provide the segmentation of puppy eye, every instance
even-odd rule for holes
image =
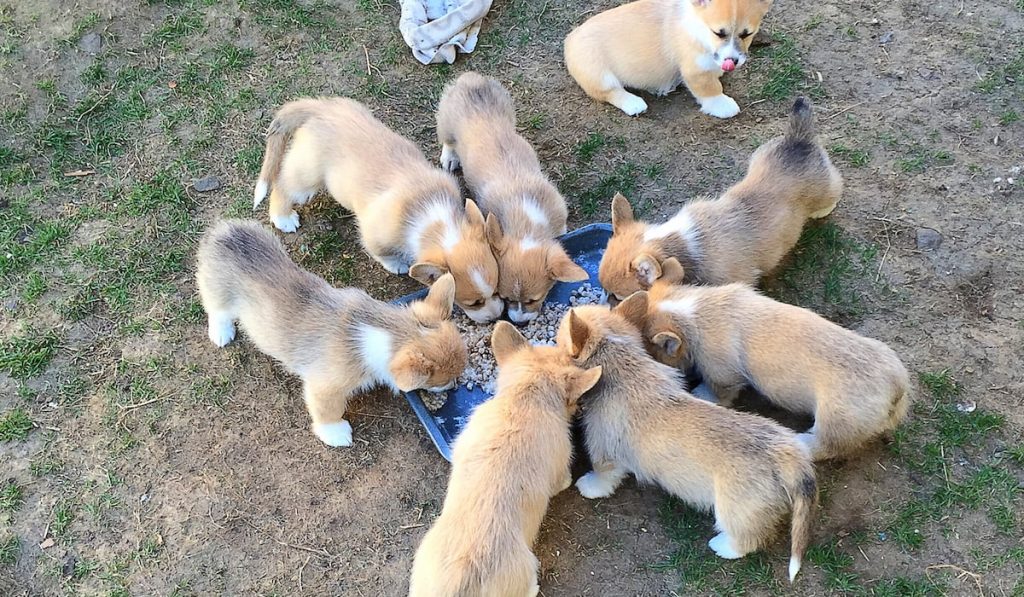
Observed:
[[[725,30],[721,29],[722,30],[714,31],[715,35],[722,39],[726,38],[727,34]]]
[[[739,38],[744,39],[748,38],[752,33],[746,30],[744,30],[741,34],[740,32]]]

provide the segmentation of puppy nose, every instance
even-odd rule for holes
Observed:
[[[727,72],[731,72],[735,69],[736,65],[735,61],[731,58],[728,58],[723,61],[722,66],[723,71]]]

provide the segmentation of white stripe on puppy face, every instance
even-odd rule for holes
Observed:
[[[470,273],[472,279],[474,284],[480,293],[482,297],[491,297],[494,292],[494,287],[487,283],[482,270],[478,268],[473,268]]]

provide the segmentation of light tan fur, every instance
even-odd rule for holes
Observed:
[[[808,445],[816,460],[847,456],[871,439],[896,427],[906,416],[910,402],[908,373],[896,354],[882,342],[858,335],[802,308],[775,301],[740,283],[715,287],[674,285],[681,279],[682,269],[674,259],[665,263],[663,277],[650,290],[648,315],[642,329],[654,356],[661,362],[685,369],[695,365],[721,405],[729,406],[744,386],[751,386],[781,408],[815,416],[814,427],[798,437]]]
[[[226,220],[206,232],[199,246],[197,278],[201,301],[208,315],[209,338],[219,347],[234,339],[236,320],[254,345],[303,380],[305,401],[316,436],[332,446],[351,446],[351,427],[343,417],[349,397],[380,384],[399,392],[422,388],[437,390],[451,387],[467,363],[466,345],[450,319],[455,293],[453,276],[444,275],[432,286],[425,300],[402,306],[381,302],[354,288],[336,289],[320,278],[296,266],[273,233],[254,221]]]
[[[835,208],[842,191],[842,178],[825,151],[816,141],[810,105],[802,98],[795,101],[787,133],[762,145],[752,155],[746,176],[717,199],[700,199],[689,202],[679,213],[663,224],[653,225],[635,219],[629,202],[619,194],[612,201],[612,234],[599,267],[600,283],[610,296],[621,300],[638,290],[648,288],[661,274],[662,263],[673,256],[686,268],[686,282],[708,284],[745,283],[755,285],[761,276],[773,270],[798,241],[805,221],[826,216]]]
[[[601,375],[601,368],[580,369],[555,347],[532,347],[510,323],[498,322],[492,335],[492,347],[499,370],[496,396],[477,407],[454,444],[451,475],[442,512],[419,546],[412,569],[409,594],[413,597],[530,597],[538,595],[538,561],[531,549],[551,497],[569,486],[571,453],[570,420],[579,397],[596,384]]]
[[[487,241],[484,216],[472,201],[463,202],[455,177],[431,165],[415,144],[387,128],[362,104],[346,98],[300,99],[284,105],[276,115],[267,134],[267,148],[261,173],[255,192],[255,205],[259,204],[270,189],[270,218],[278,228],[289,233],[298,227],[298,216],[293,209],[324,188],[340,204],[354,213],[359,225],[361,241],[368,253],[391,273],[408,274],[428,286],[445,273],[452,272],[456,283],[456,302],[474,321],[488,322],[500,316],[502,303],[496,295],[499,268]]]
[[[740,67],[746,62],[750,45],[772,0],[638,0],[595,15],[571,32],[565,40],[564,55],[569,72],[586,93],[594,99],[614,105],[632,117],[647,110],[647,104],[643,99],[629,92],[625,88],[645,90],[658,95],[666,95],[684,83],[706,114],[722,118],[732,117],[740,111],[734,99],[724,94],[720,78],[730,66]]]
[[[498,295],[505,300],[510,319],[520,324],[536,317],[554,282],[574,282],[588,279],[587,273],[573,262],[555,238],[566,231],[567,207],[563,197],[543,173],[535,151],[516,130],[515,112],[511,95],[497,80],[467,71],[444,90],[437,112],[437,135],[442,146],[441,165],[450,171],[460,166],[467,185],[482,211],[487,214],[488,238],[499,264]]]
[[[602,306],[574,307],[562,322],[558,334],[558,346],[571,355],[580,367],[602,366],[602,382],[580,401],[586,446],[594,469],[575,483],[583,496],[590,498],[610,496],[626,474],[633,473],[639,482],[655,483],[694,507],[713,510],[718,534],[708,544],[721,557],[738,558],[763,546],[772,538],[785,515],[792,510],[790,580],[795,577],[808,542],[816,497],[816,482],[810,454],[794,433],[766,418],[727,409],[695,398],[684,390],[680,372],[656,361],[647,354],[636,322],[642,321],[647,309],[646,297],[639,293],[612,310]]]

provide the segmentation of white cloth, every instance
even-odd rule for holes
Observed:
[[[410,47],[416,59],[424,64],[446,62],[450,64],[454,62],[457,50],[468,54],[475,49],[482,21],[492,4],[492,0],[401,0],[401,14],[399,28],[405,41]]]

